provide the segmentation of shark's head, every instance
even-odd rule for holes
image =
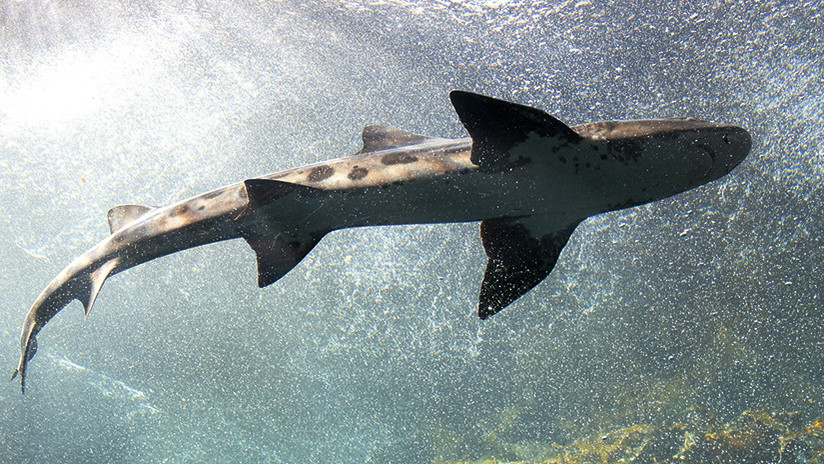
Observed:
[[[656,140],[669,152],[675,155],[672,161],[683,164],[684,171],[692,171],[693,186],[697,186],[720,178],[729,173],[744,160],[750,151],[752,143],[750,134],[744,129],[736,126],[720,124],[689,118],[661,120],[657,129],[650,134],[651,139]]]
[[[630,189],[642,184],[644,193],[635,197],[638,203],[669,196],[704,184],[723,177],[744,160],[751,148],[751,137],[747,131],[739,127],[689,118],[599,122],[580,126],[575,129],[581,136],[594,140],[604,141],[615,159],[631,168],[631,178],[625,179],[631,184]]]

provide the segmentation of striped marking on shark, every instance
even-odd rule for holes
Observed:
[[[87,318],[103,283],[110,276],[153,259],[193,247],[235,238],[245,238],[257,256],[259,287],[271,285],[296,266],[327,233],[343,228],[401,224],[481,221],[481,238],[489,259],[480,291],[478,313],[482,319],[495,314],[541,282],[552,270],[565,244],[579,223],[590,216],[655,201],[710,182],[727,174],[749,154],[751,136],[743,128],[687,118],[600,122],[570,127],[539,109],[456,90],[449,97],[470,138],[457,139],[432,138],[386,127],[370,126],[363,131],[363,149],[353,156],[301,167],[237,183],[161,208],[132,205],[114,207],[107,216],[112,234],[70,263],[39,295],[25,318],[21,338],[21,357],[11,379],[19,375],[23,392],[28,363],[37,350],[36,335],[53,316],[74,299],[81,301]]]

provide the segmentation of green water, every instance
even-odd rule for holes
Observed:
[[[446,96],[455,87],[538,107],[571,124],[607,119],[690,116],[747,127],[754,139],[752,155],[727,178],[674,198],[590,219],[579,226],[549,279],[491,320],[479,321],[474,310],[486,260],[475,224],[372,228],[331,233],[291,274],[267,289],[257,290],[254,253],[241,241],[218,244],[159,259],[116,276],[106,284],[88,321],[74,302],[42,331],[24,397],[15,381],[0,387],[0,462],[115,462],[428,463],[434,460],[525,459],[510,444],[565,444],[596,431],[638,423],[667,424],[697,407],[725,421],[754,408],[798,412],[806,421],[824,416],[821,310],[824,149],[824,23],[818,2],[449,2],[141,2],[14,0],[0,4],[0,365],[11,373],[19,357],[19,332],[25,313],[40,291],[68,262],[107,235],[106,210],[117,204],[162,205],[239,180],[359,151],[361,127],[378,123],[440,137],[465,136]]]

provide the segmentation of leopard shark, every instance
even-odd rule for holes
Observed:
[[[327,233],[340,229],[382,225],[480,222],[480,236],[489,261],[480,288],[478,314],[483,320],[500,311],[545,279],[554,267],[564,247],[577,225],[590,216],[656,201],[724,177],[749,154],[752,138],[744,128],[689,118],[658,119],[596,122],[571,127],[539,109],[463,91],[452,91],[450,100],[469,137],[456,139],[429,137],[389,127],[369,126],[362,131],[363,148],[352,156],[291,169],[229,185],[164,207],[125,205],[112,208],[107,215],[112,234],[72,261],[39,295],[24,320],[21,339],[21,357],[12,377],[21,376],[21,391],[25,392],[27,366],[37,350],[36,334],[63,308],[76,299],[82,303],[87,318],[106,278],[146,262],[191,247],[242,237],[256,253],[259,287],[267,287],[293,269]]]

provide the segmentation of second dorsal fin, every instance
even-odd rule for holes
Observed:
[[[392,127],[371,125],[364,128],[362,135],[363,147],[359,153],[365,153],[418,144],[431,140],[436,140],[434,138],[416,134]]]
[[[111,233],[114,233],[121,229],[126,225],[138,219],[148,213],[156,209],[157,208],[140,205],[120,205],[110,209],[107,215]]]

